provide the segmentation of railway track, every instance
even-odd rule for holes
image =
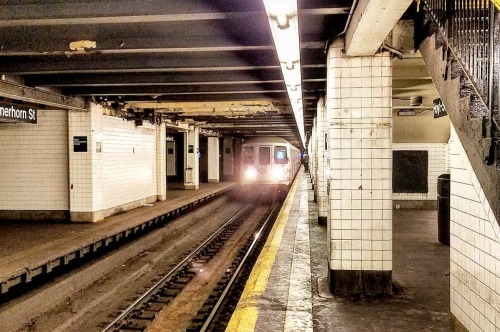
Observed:
[[[178,309],[172,307],[179,306],[181,295],[191,285],[196,283],[205,267],[209,266],[212,260],[219,255],[234,237],[238,238],[233,245],[237,245],[231,262],[223,267],[224,271],[198,308],[182,315],[187,317],[186,331],[214,331],[221,330],[227,323],[240,295],[239,291],[243,289],[246,277],[251,269],[265,240],[281,204],[280,200],[269,204],[264,204],[259,200],[255,200],[223,224],[221,228],[203,242],[168,273],[159,277],[153,285],[146,290],[136,299],[130,303],[110,321],[100,324],[101,332],[116,331],[149,331],[176,330],[172,327],[164,324],[179,324],[169,318],[169,309],[174,312]],[[252,225],[246,232],[244,241],[242,241],[241,228],[253,219]],[[216,273],[213,273],[210,278],[214,280]],[[214,268],[220,271],[222,268]]]

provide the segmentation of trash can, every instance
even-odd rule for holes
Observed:
[[[439,176],[438,175],[437,186],[438,212],[438,240],[441,244],[446,245],[450,245],[450,174],[443,174]]]

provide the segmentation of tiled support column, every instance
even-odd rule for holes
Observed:
[[[80,222],[95,222],[104,218],[101,214],[103,206],[103,159],[102,155],[103,125],[103,113],[101,105],[91,104],[87,112],[68,110],[69,158],[69,175],[70,197],[70,217],[71,221]]]
[[[208,137],[208,182],[219,182],[219,137]]]
[[[156,127],[156,154],[157,192],[157,198],[160,202],[166,199],[166,144],[166,128],[164,122],[162,124]]]
[[[185,135],[185,143],[184,147],[185,151],[185,166],[184,189],[199,189],[199,158],[198,154],[199,150],[199,128],[193,127],[195,126],[190,126],[189,131]]]
[[[227,137],[223,138],[223,175],[226,176],[232,177],[234,174],[234,165],[233,144],[233,138],[231,137]]]
[[[321,224],[327,224],[328,205],[329,203],[327,189],[327,148],[324,144],[327,142],[326,135],[327,122],[326,119],[326,108],[324,102],[324,98],[320,98],[317,107],[317,125],[316,129],[317,143],[317,184],[316,188],[318,208],[318,222]]]
[[[328,81],[329,133],[330,167],[330,201],[329,224],[331,247],[329,255],[330,272],[329,281],[332,292],[339,294],[357,295],[361,294],[370,295],[391,293],[392,277],[392,140],[392,67],[389,53],[381,53],[371,57],[346,58],[342,52],[343,46],[340,40],[333,43],[329,50]]]
[[[311,172],[313,188],[315,192],[315,202],[317,195],[316,191],[317,183],[317,159],[318,161],[317,155],[318,151],[317,150],[317,142],[318,138],[317,133],[317,116],[315,116],[313,120],[312,137],[311,136],[312,148],[312,153],[311,157],[312,163]]]

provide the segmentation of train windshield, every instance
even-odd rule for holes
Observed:
[[[270,163],[270,154],[271,150],[270,147],[259,147],[259,165],[269,165]]]
[[[247,147],[243,147],[242,156],[242,160],[244,164],[250,165],[254,163],[254,148],[253,146],[249,146]]]
[[[277,164],[286,164],[288,161],[287,153],[286,148],[285,146],[275,146],[274,149],[274,163]]]

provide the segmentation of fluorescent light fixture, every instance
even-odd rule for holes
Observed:
[[[300,48],[298,22],[298,17],[297,0],[263,0],[277,53],[291,104],[297,127],[304,147],[305,143],[304,123],[300,61]]]

